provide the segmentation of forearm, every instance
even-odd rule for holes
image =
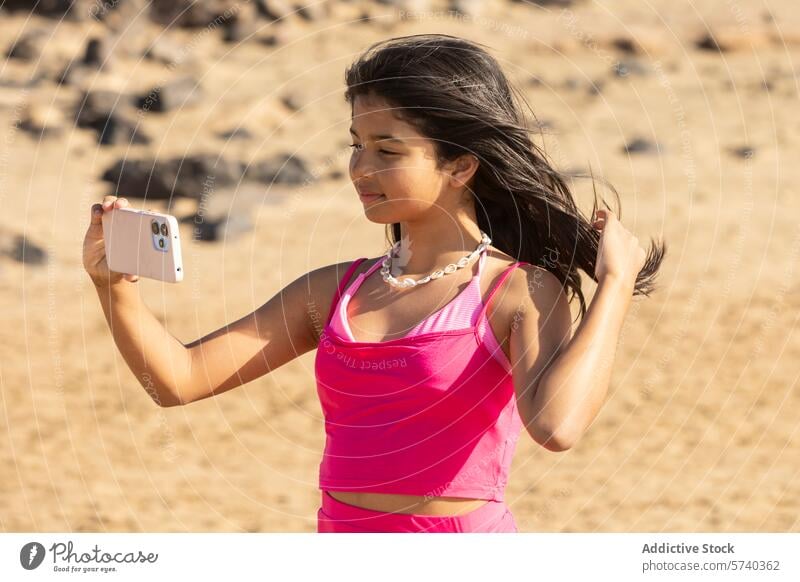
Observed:
[[[163,406],[170,406],[179,404],[177,388],[190,377],[191,369],[189,353],[186,347],[168,332],[142,301],[135,283],[124,282],[110,286],[95,286],[107,321],[117,347],[136,378],[156,403]]]
[[[610,381],[618,341],[626,313],[632,300],[633,284],[617,279],[604,279],[600,283],[579,327],[569,343],[542,376],[533,395],[532,409],[537,411],[537,420],[556,440],[568,447],[578,440],[596,417],[605,399]]]

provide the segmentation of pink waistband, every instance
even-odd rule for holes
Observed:
[[[440,533],[495,532],[517,533],[517,529],[512,515],[505,502],[491,501],[465,514],[450,516],[441,516],[380,512],[340,502],[323,489],[321,507],[318,512],[318,532],[348,532],[352,533],[367,532],[417,532]]]

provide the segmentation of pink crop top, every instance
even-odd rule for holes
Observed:
[[[473,276],[465,289],[458,294],[454,299],[412,328],[402,337],[409,337],[435,331],[441,331],[468,327],[476,323],[483,304],[481,292],[481,280],[487,256],[485,250],[480,255],[477,272]],[[350,300],[366,278],[381,267],[381,261],[377,261],[365,272],[360,274],[347,288],[342,295],[330,320],[330,326],[340,337],[344,337],[351,341],[356,341],[351,332],[347,310]],[[493,333],[487,333],[484,338],[493,354],[507,371],[511,372],[511,365]]]
[[[480,276],[485,261],[482,253],[477,274],[457,297],[402,337],[380,342],[356,342],[350,334],[346,306],[365,278],[380,268],[381,258],[344,291],[344,286],[364,257],[353,262],[338,285],[318,347],[315,363],[317,388],[325,420],[326,442],[320,467],[319,489],[434,496],[462,497],[503,501],[513,454],[523,425],[518,413],[510,366],[486,318],[487,306],[513,269],[525,262],[518,262],[508,267],[488,293],[485,302],[480,298]]]

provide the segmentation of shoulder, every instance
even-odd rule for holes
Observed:
[[[531,264],[521,264],[512,269],[503,283],[502,300],[509,319],[549,317],[553,316],[560,321],[562,325],[571,321],[569,302],[564,286],[555,274],[540,266]],[[509,268],[517,262],[514,258],[498,251],[493,253],[497,265],[490,271],[497,274],[492,277],[494,286]]]
[[[316,313],[314,319],[324,323],[338,287],[350,269],[359,259],[335,263],[319,267],[308,272],[305,276],[307,288],[307,301],[309,310]],[[380,261],[382,257],[363,259],[350,274],[347,282],[352,282],[358,275],[366,271],[374,265],[376,261]]]
[[[557,277],[545,268],[531,264],[520,264],[510,271],[503,284],[507,291],[506,295],[521,299],[526,296],[530,296],[537,290],[541,290],[540,295],[556,296],[563,292],[563,286]],[[500,279],[517,260],[503,252],[492,249],[487,265],[493,285],[497,284]]]
[[[539,345],[541,349],[555,353],[566,345],[572,334],[572,314],[565,288],[556,275],[542,267],[534,265],[521,265],[514,269],[511,284],[510,292],[515,299],[516,310],[512,317],[511,333],[516,332],[526,345]]]
[[[307,275],[310,284],[324,292],[330,292],[331,297],[353,265],[359,263],[352,271],[348,279],[350,281],[354,280],[358,275],[365,272],[371,268],[376,262],[380,261],[383,257],[371,258],[362,258],[326,265],[310,271]]]
[[[560,280],[551,272],[544,268],[537,265],[525,264],[515,268],[510,278],[510,284],[515,290],[517,295],[521,297],[527,296],[532,299],[536,297],[543,301],[555,302],[562,297],[566,301],[566,294],[564,286]]]

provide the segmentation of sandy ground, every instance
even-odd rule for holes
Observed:
[[[66,111],[76,99],[76,90],[47,81],[30,89],[0,86],[0,228],[24,234],[51,254],[46,266],[25,265],[0,257],[0,531],[314,531],[319,498],[316,479],[325,436],[313,376],[313,352],[244,387],[184,408],[158,409],[136,382],[115,347],[79,255],[90,204],[108,191],[99,174],[121,156],[221,152],[249,160],[284,151],[301,155],[322,178],[312,186],[265,192],[252,232],[225,244],[192,243],[189,225],[182,231],[188,279],[176,286],[141,280],[138,286],[146,302],[175,336],[186,343],[252,311],[300,274],[326,264],[383,252],[383,228],[366,220],[346,174],[349,112],[342,98],[343,69],[366,45],[383,38],[423,32],[449,32],[488,44],[524,92],[538,117],[554,124],[544,141],[560,168],[591,168],[611,181],[622,195],[622,221],[643,239],[662,235],[671,246],[657,295],[635,303],[625,324],[608,402],[588,432],[573,450],[555,455],[523,437],[516,452],[507,497],[522,532],[661,531],[800,531],[799,363],[800,359],[798,257],[800,253],[797,85],[794,63],[800,55],[800,21],[790,2],[617,2],[563,11],[518,5],[489,8],[481,20],[430,14],[398,21],[387,7],[377,25],[328,21],[296,24],[292,49],[269,49],[255,41],[236,46],[188,31],[168,32],[182,43],[192,39],[195,64],[182,66],[203,78],[207,97],[197,106],[174,114],[145,116],[144,127],[156,138],[150,146],[97,147],[91,131],[67,128],[61,135],[39,140],[17,127],[28,103],[51,104]],[[6,45],[21,31],[40,24],[52,33],[42,62],[4,64],[0,80],[21,80],[82,49],[92,25],[0,15],[0,44]],[[129,56],[97,83],[138,90],[165,77],[167,68]],[[638,41],[647,52],[639,58],[650,74],[615,77],[610,68],[621,55],[610,43],[620,36]],[[732,48],[723,53],[698,50],[692,44],[708,27],[721,32]],[[638,136],[663,144],[662,154],[625,155],[621,145]],[[213,132],[242,123],[256,136],[251,141],[224,143]],[[289,90],[305,103],[295,115],[282,111],[278,97]],[[589,183],[575,182],[578,200],[589,201]],[[753,157],[733,156],[730,148],[753,147]],[[592,79],[605,81],[597,96],[586,91]],[[146,24],[145,35],[162,31]]]

